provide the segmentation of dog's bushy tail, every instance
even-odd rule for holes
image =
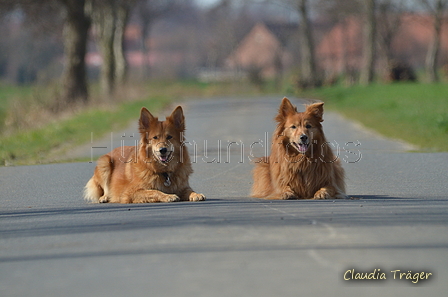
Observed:
[[[92,203],[99,203],[99,200],[101,196],[103,196],[104,191],[103,190],[101,186],[95,181],[95,177],[92,177],[87,183],[84,189],[84,200],[85,200]]]
[[[270,164],[268,163],[269,157],[265,157],[263,158],[259,158],[253,171],[253,177],[254,183],[252,187],[251,193],[251,197],[263,198],[268,196],[272,194],[272,188],[270,172]]]
[[[103,202],[108,202],[108,197],[104,195],[108,193],[108,186],[110,183],[113,167],[111,156],[107,155],[104,155],[98,159],[96,168],[93,176],[87,183],[84,189],[84,199],[89,202],[96,203]]]

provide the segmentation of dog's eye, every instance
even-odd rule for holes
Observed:
[[[308,123],[305,127],[308,129],[312,128],[313,127],[309,124]]]
[[[154,136],[153,139],[158,139],[158,136]]]
[[[293,125],[289,128],[294,129],[296,129],[296,127],[297,126]]]
[[[167,135],[166,138],[167,140],[172,139],[172,136],[171,135]]]

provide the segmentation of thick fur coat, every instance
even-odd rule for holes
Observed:
[[[189,185],[189,177],[193,172],[187,149],[183,144],[185,127],[185,120],[182,109],[179,105],[165,121],[160,121],[145,108],[141,109],[139,122],[140,142],[138,146],[127,146],[115,149],[111,152],[99,158],[93,176],[86,185],[84,194],[85,200],[92,202],[133,203],[188,201],[198,201],[205,200],[205,195],[194,192]]]
[[[307,106],[305,112],[298,112],[288,99],[284,97],[275,120],[278,124],[273,136],[273,141],[270,156],[258,159],[253,172],[254,185],[250,196],[269,199],[322,199],[345,198],[344,171],[338,157],[334,155],[326,140],[321,123],[323,119],[323,103],[315,103]]]

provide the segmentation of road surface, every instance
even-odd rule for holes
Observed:
[[[383,138],[333,113],[325,113],[323,124],[327,137],[342,160],[347,174],[347,192],[352,199],[320,201],[269,201],[247,197],[251,184],[251,158],[265,154],[275,124],[273,120],[281,98],[262,97],[257,99],[226,98],[185,102],[188,146],[194,162],[191,183],[194,189],[208,197],[206,202],[137,205],[87,204],[82,200],[82,189],[92,174],[95,164],[89,162],[0,168],[0,296],[234,296],[445,296],[448,289],[448,219],[447,153],[409,153],[406,144]],[[135,125],[126,131],[113,131],[112,138],[99,139],[93,134],[94,142],[73,151],[73,155],[95,156],[108,152],[111,146],[132,145],[136,136]],[[358,273],[381,279],[356,280]],[[300,109],[302,101],[295,100]]]

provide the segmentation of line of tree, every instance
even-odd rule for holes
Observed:
[[[378,45],[385,53],[389,68],[394,68],[394,62],[392,51],[392,42],[396,35],[401,24],[403,12],[415,11],[426,12],[433,18],[433,31],[430,45],[427,51],[425,66],[427,77],[429,82],[439,82],[439,77],[437,69],[442,33],[442,23],[447,20],[448,4],[448,0],[333,0],[329,1],[325,0],[318,1],[318,6],[321,12],[340,21],[351,15],[361,15],[364,21],[363,36],[363,57],[359,81],[363,84],[369,84],[374,80],[375,74],[375,64],[378,54]]]
[[[85,69],[85,62],[87,34],[92,23],[94,24],[102,59],[102,64],[100,76],[100,87],[104,96],[112,96],[117,85],[123,85],[127,79],[127,66],[124,49],[124,35],[131,11],[134,7],[138,7],[138,15],[141,19],[143,31],[141,44],[143,52],[147,53],[146,40],[149,34],[150,23],[168,11],[176,3],[172,0],[59,0],[64,5],[66,13],[64,36],[66,63],[63,78],[65,92],[63,97],[67,103],[79,101],[87,101],[88,96]]]
[[[439,54],[442,32],[442,26],[444,19],[446,13],[448,9],[448,0],[418,0],[423,7],[433,16],[433,34],[431,42],[427,53],[426,60],[426,71],[429,81],[434,82],[439,81],[439,77],[437,69],[437,62]]]
[[[149,49],[147,43],[151,28],[156,20],[179,11],[193,0],[18,0],[0,0],[0,16],[19,7],[28,19],[44,19],[50,16],[61,20],[63,24],[63,35],[64,69],[61,79],[63,104],[87,103],[89,99],[85,61],[89,35],[93,31],[96,43],[103,61],[100,73],[100,85],[103,96],[112,96],[117,86],[126,82],[128,73],[124,49],[124,33],[131,14],[138,19],[142,29],[140,47],[143,57],[147,58]],[[397,34],[403,12],[417,8],[430,13],[433,17],[433,37],[426,56],[426,70],[429,81],[438,81],[437,62],[440,49],[440,41],[442,34],[442,25],[448,9],[448,0],[266,0],[265,3],[280,5],[297,14],[300,48],[295,54],[300,56],[299,63],[300,74],[299,85],[303,87],[316,87],[322,84],[323,79],[319,73],[315,47],[316,38],[312,19],[322,15],[335,23],[353,15],[361,16],[364,21],[363,56],[359,82],[365,84],[371,83],[375,76],[375,65],[378,53],[378,47],[382,49],[388,62],[393,62],[392,42]],[[207,47],[199,51],[205,58],[204,66],[216,67],[235,47],[242,34],[248,32],[247,27],[251,24],[246,15],[246,6],[251,0],[240,1],[222,0],[208,11],[204,20],[209,37],[196,47]],[[50,30],[55,23],[47,20],[44,30]],[[147,76],[149,72],[148,63],[144,63],[143,74]],[[237,1],[240,9],[236,14],[232,7]]]
[[[64,68],[61,80],[62,91],[60,104],[67,106],[79,103],[88,103],[89,97],[85,59],[87,51],[89,33],[93,26],[97,40],[97,44],[103,60],[100,75],[100,87],[104,96],[112,96],[117,84],[125,84],[127,77],[127,66],[124,49],[124,35],[126,26],[128,22],[131,10],[137,7],[139,16],[143,25],[143,30],[141,46],[143,51],[147,53],[146,39],[149,34],[150,23],[171,9],[175,3],[175,0],[41,0],[37,1],[31,0],[0,0],[0,17],[7,12],[20,8],[29,20],[52,17],[62,14],[63,22],[63,31],[62,35],[64,47]],[[44,25],[42,30],[51,30],[51,21],[44,22],[40,20]],[[52,9],[51,14],[42,11]]]

